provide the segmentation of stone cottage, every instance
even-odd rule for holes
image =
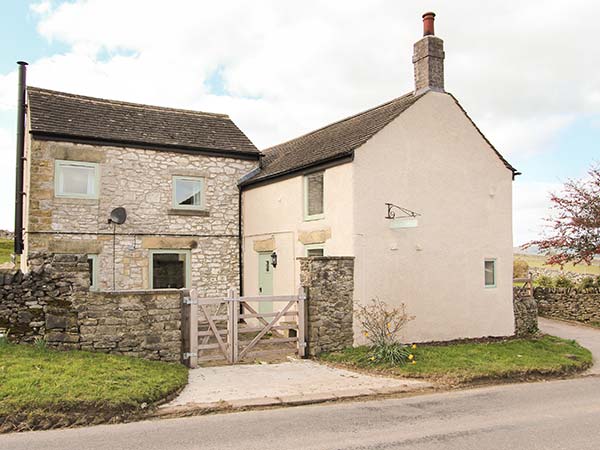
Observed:
[[[434,35],[434,13],[423,15],[424,37],[414,44],[414,90],[391,101],[265,150],[261,170],[243,183],[243,203],[244,289],[247,295],[270,294],[283,295],[295,292],[299,283],[299,256],[355,256],[354,304],[364,304],[377,297],[393,305],[405,303],[410,314],[417,318],[406,327],[404,341],[425,341],[514,334],[512,291],[512,181],[517,172],[500,154],[474,124],[454,96],[445,91],[443,41]],[[360,340],[360,334],[355,332],[355,342]]]
[[[27,125],[24,173],[24,253],[21,260],[22,270],[27,271],[28,255],[40,251],[88,255],[92,289],[130,290],[195,287],[204,295],[222,294],[229,286],[239,286],[239,179],[258,166],[259,151],[240,129],[225,115],[143,105],[81,96],[31,87],[27,87]],[[125,208],[120,213],[119,219],[111,221],[111,212],[117,208]]]

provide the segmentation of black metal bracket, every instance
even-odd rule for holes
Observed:
[[[414,218],[421,215],[421,214],[415,212],[399,206],[395,205],[391,203],[385,203],[387,207],[387,214],[386,219],[405,218],[409,217]],[[400,213],[402,215],[396,215]]]

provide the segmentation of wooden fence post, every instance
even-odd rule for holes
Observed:
[[[189,297],[184,297],[183,307],[182,310],[184,318],[182,322],[184,334],[184,352],[187,357],[186,359],[188,368],[197,368],[198,364],[198,297],[196,289],[189,290]]]
[[[306,354],[307,344],[306,340],[307,310],[307,299],[304,288],[300,286],[299,290],[298,299],[298,354],[300,358],[306,358]]]
[[[229,352],[228,359],[231,365],[238,362],[238,354],[239,350],[238,339],[239,304],[239,298],[236,293],[235,289],[232,288],[228,290],[227,298],[228,316],[228,338],[229,344],[228,348]]]

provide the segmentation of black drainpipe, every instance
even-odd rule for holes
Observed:
[[[239,277],[239,285],[240,297],[243,296],[243,257],[242,253],[243,249],[242,234],[242,187],[238,186],[239,191],[238,198],[238,255]]]
[[[25,144],[25,126],[26,104],[26,67],[29,63],[22,61],[18,61],[18,85],[17,124],[16,166],[15,201],[14,243],[14,253],[18,255],[22,255],[24,246],[23,237],[23,208],[24,186],[24,166],[25,156],[24,152]]]

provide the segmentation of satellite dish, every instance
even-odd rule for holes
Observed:
[[[126,221],[127,215],[125,208],[121,207],[116,207],[118,208],[113,209],[110,214],[109,223],[119,224],[118,225],[122,224]]]

